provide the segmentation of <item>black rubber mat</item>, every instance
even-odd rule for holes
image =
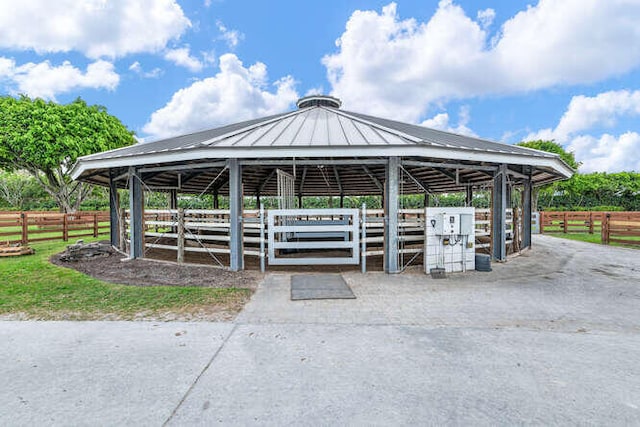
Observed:
[[[356,298],[351,289],[344,280],[340,274],[315,274],[313,275],[293,275],[291,278],[291,300],[333,299],[354,299]]]

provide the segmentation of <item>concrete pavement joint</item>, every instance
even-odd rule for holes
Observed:
[[[194,388],[200,379],[205,373],[211,365],[221,351],[225,346],[230,338],[238,327],[238,324],[234,324],[232,329],[210,359],[180,400],[177,405],[169,416],[162,425],[167,426]]]

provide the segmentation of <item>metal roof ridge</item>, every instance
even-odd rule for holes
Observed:
[[[384,126],[366,119],[351,115],[345,111],[323,106],[317,108],[327,109],[339,115],[341,115],[350,119],[370,126],[401,137],[410,140],[414,142],[426,142],[422,139],[414,136],[401,131]],[[438,145],[442,145],[437,143],[436,143]]]
[[[261,121],[234,131],[229,132],[199,143],[197,144],[200,146],[210,146],[214,143],[233,136],[256,129],[257,128],[265,126],[277,121],[296,115],[302,112],[307,111],[314,108],[320,108],[318,107],[312,107],[307,109],[301,110],[295,110],[278,116],[265,121]]]

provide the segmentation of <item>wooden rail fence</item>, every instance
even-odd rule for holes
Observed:
[[[601,234],[602,244],[606,244],[615,243],[629,245],[636,245],[640,246],[640,212],[607,212],[604,217],[602,224]]]
[[[616,243],[630,245],[640,245],[640,212],[583,212],[569,211],[565,212],[549,211],[542,211],[540,214],[540,233],[589,233],[589,234],[600,233],[602,244]]]
[[[41,211],[28,211],[24,212],[0,212],[0,242],[7,242],[11,244],[19,243],[26,244],[32,242],[50,240],[61,240],[66,241],[70,239],[87,236],[97,237],[102,234],[109,234],[109,213],[100,211],[85,211],[73,213],[60,213]]]

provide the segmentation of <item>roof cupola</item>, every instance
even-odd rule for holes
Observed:
[[[317,106],[322,106],[336,108],[340,108],[341,104],[342,104],[340,99],[331,96],[321,95],[311,95],[299,99],[296,104],[299,109]]]

